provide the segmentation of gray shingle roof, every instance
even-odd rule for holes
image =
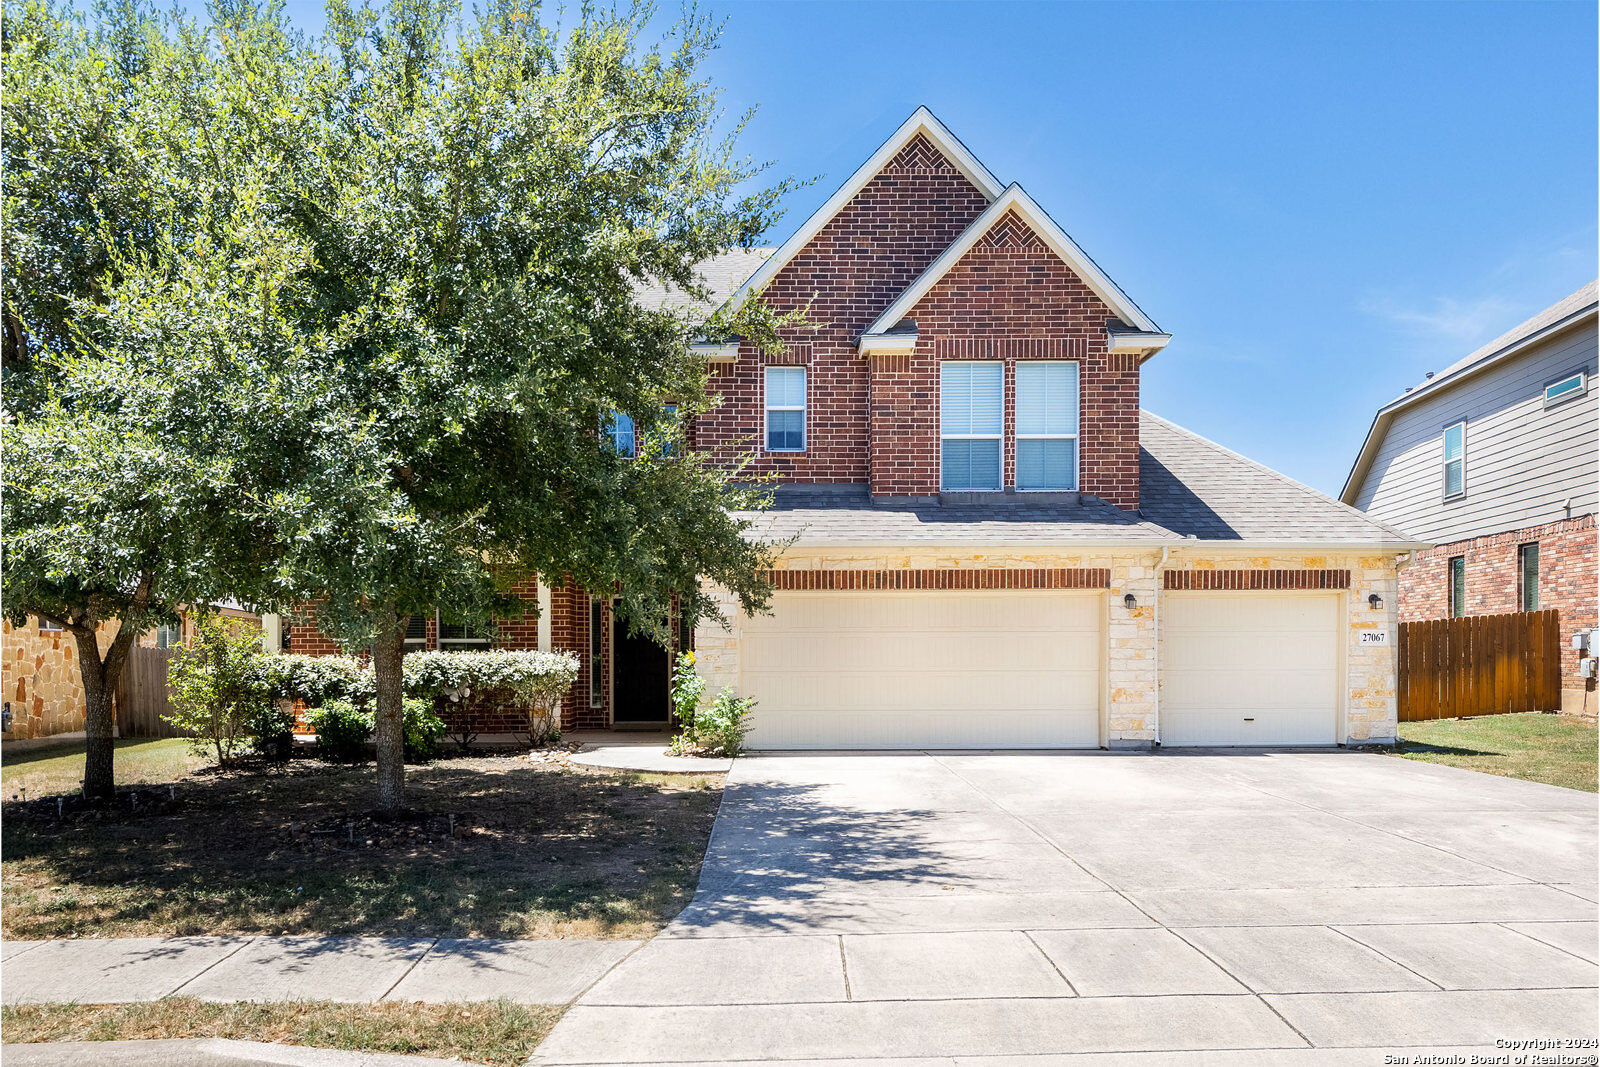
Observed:
[[[1578,290],[1426,380],[1408,392],[1407,400],[1425,391],[1433,391],[1451,383],[1454,377],[1505,350],[1561,322],[1576,313],[1596,304],[1600,282],[1591,282]]]
[[[635,291],[640,305],[652,310],[667,308],[675,309],[695,307],[708,312],[721,306],[776,250],[770,247],[734,248],[700,262],[697,270],[711,293],[707,302],[696,301],[680,290],[660,285],[641,285]]]
[[[1144,411],[1141,423],[1141,512],[1131,514],[1090,496],[1011,494],[973,495],[957,502],[926,498],[892,498],[874,503],[865,484],[779,486],[773,508],[763,513],[740,513],[751,522],[747,537],[780,541],[796,537],[800,544],[894,544],[928,542],[1004,543],[1181,544],[1187,540],[1328,545],[1418,544],[1414,540],[1352,508]]]

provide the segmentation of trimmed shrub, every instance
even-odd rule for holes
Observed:
[[[446,723],[435,713],[432,699],[406,698],[403,703],[404,760],[409,763],[427,763],[437,756],[440,739],[446,734]]]
[[[318,707],[331,700],[360,701],[370,689],[370,669],[351,656],[312,656],[296,654],[264,656],[261,671],[265,690],[275,699],[302,700],[308,708]]]
[[[409,653],[403,661],[405,691],[412,696],[430,698],[445,696],[457,701],[490,690],[506,690],[528,717],[528,732],[534,744],[560,737],[556,713],[561,699],[579,675],[580,663],[575,653],[496,650],[484,652],[431,651]]]
[[[333,762],[353,762],[365,758],[367,744],[375,727],[372,714],[346,700],[332,700],[307,713],[307,721],[317,736],[318,755]]]

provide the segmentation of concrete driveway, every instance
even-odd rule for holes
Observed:
[[[534,1063],[852,1062],[1015,1064],[1384,1064],[1384,1055],[1496,1053],[1495,1041],[1597,1037],[1597,824],[1595,795],[1370,754],[1166,751],[1160,755],[933,753],[766,756],[736,762],[693,903],[672,925],[589,988],[542,1046]]]

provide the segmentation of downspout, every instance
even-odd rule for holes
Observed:
[[[1154,744],[1157,749],[1161,744],[1160,680],[1160,648],[1161,642],[1160,619],[1160,608],[1163,570],[1169,559],[1170,546],[1163,546],[1153,573],[1155,589],[1153,596],[1153,653],[1152,658],[1154,673],[1153,704],[1155,717],[1155,733]]]

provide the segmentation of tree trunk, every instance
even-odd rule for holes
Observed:
[[[104,800],[114,797],[114,695],[135,633],[124,624],[102,658],[95,628],[79,624],[69,627],[76,641],[76,650],[86,702],[86,761],[82,792],[87,800]]]
[[[402,809],[404,800],[403,703],[402,667],[404,651],[405,618],[392,614],[372,648],[375,689],[375,725],[374,734],[378,779],[378,807],[382,812],[395,813]]]

